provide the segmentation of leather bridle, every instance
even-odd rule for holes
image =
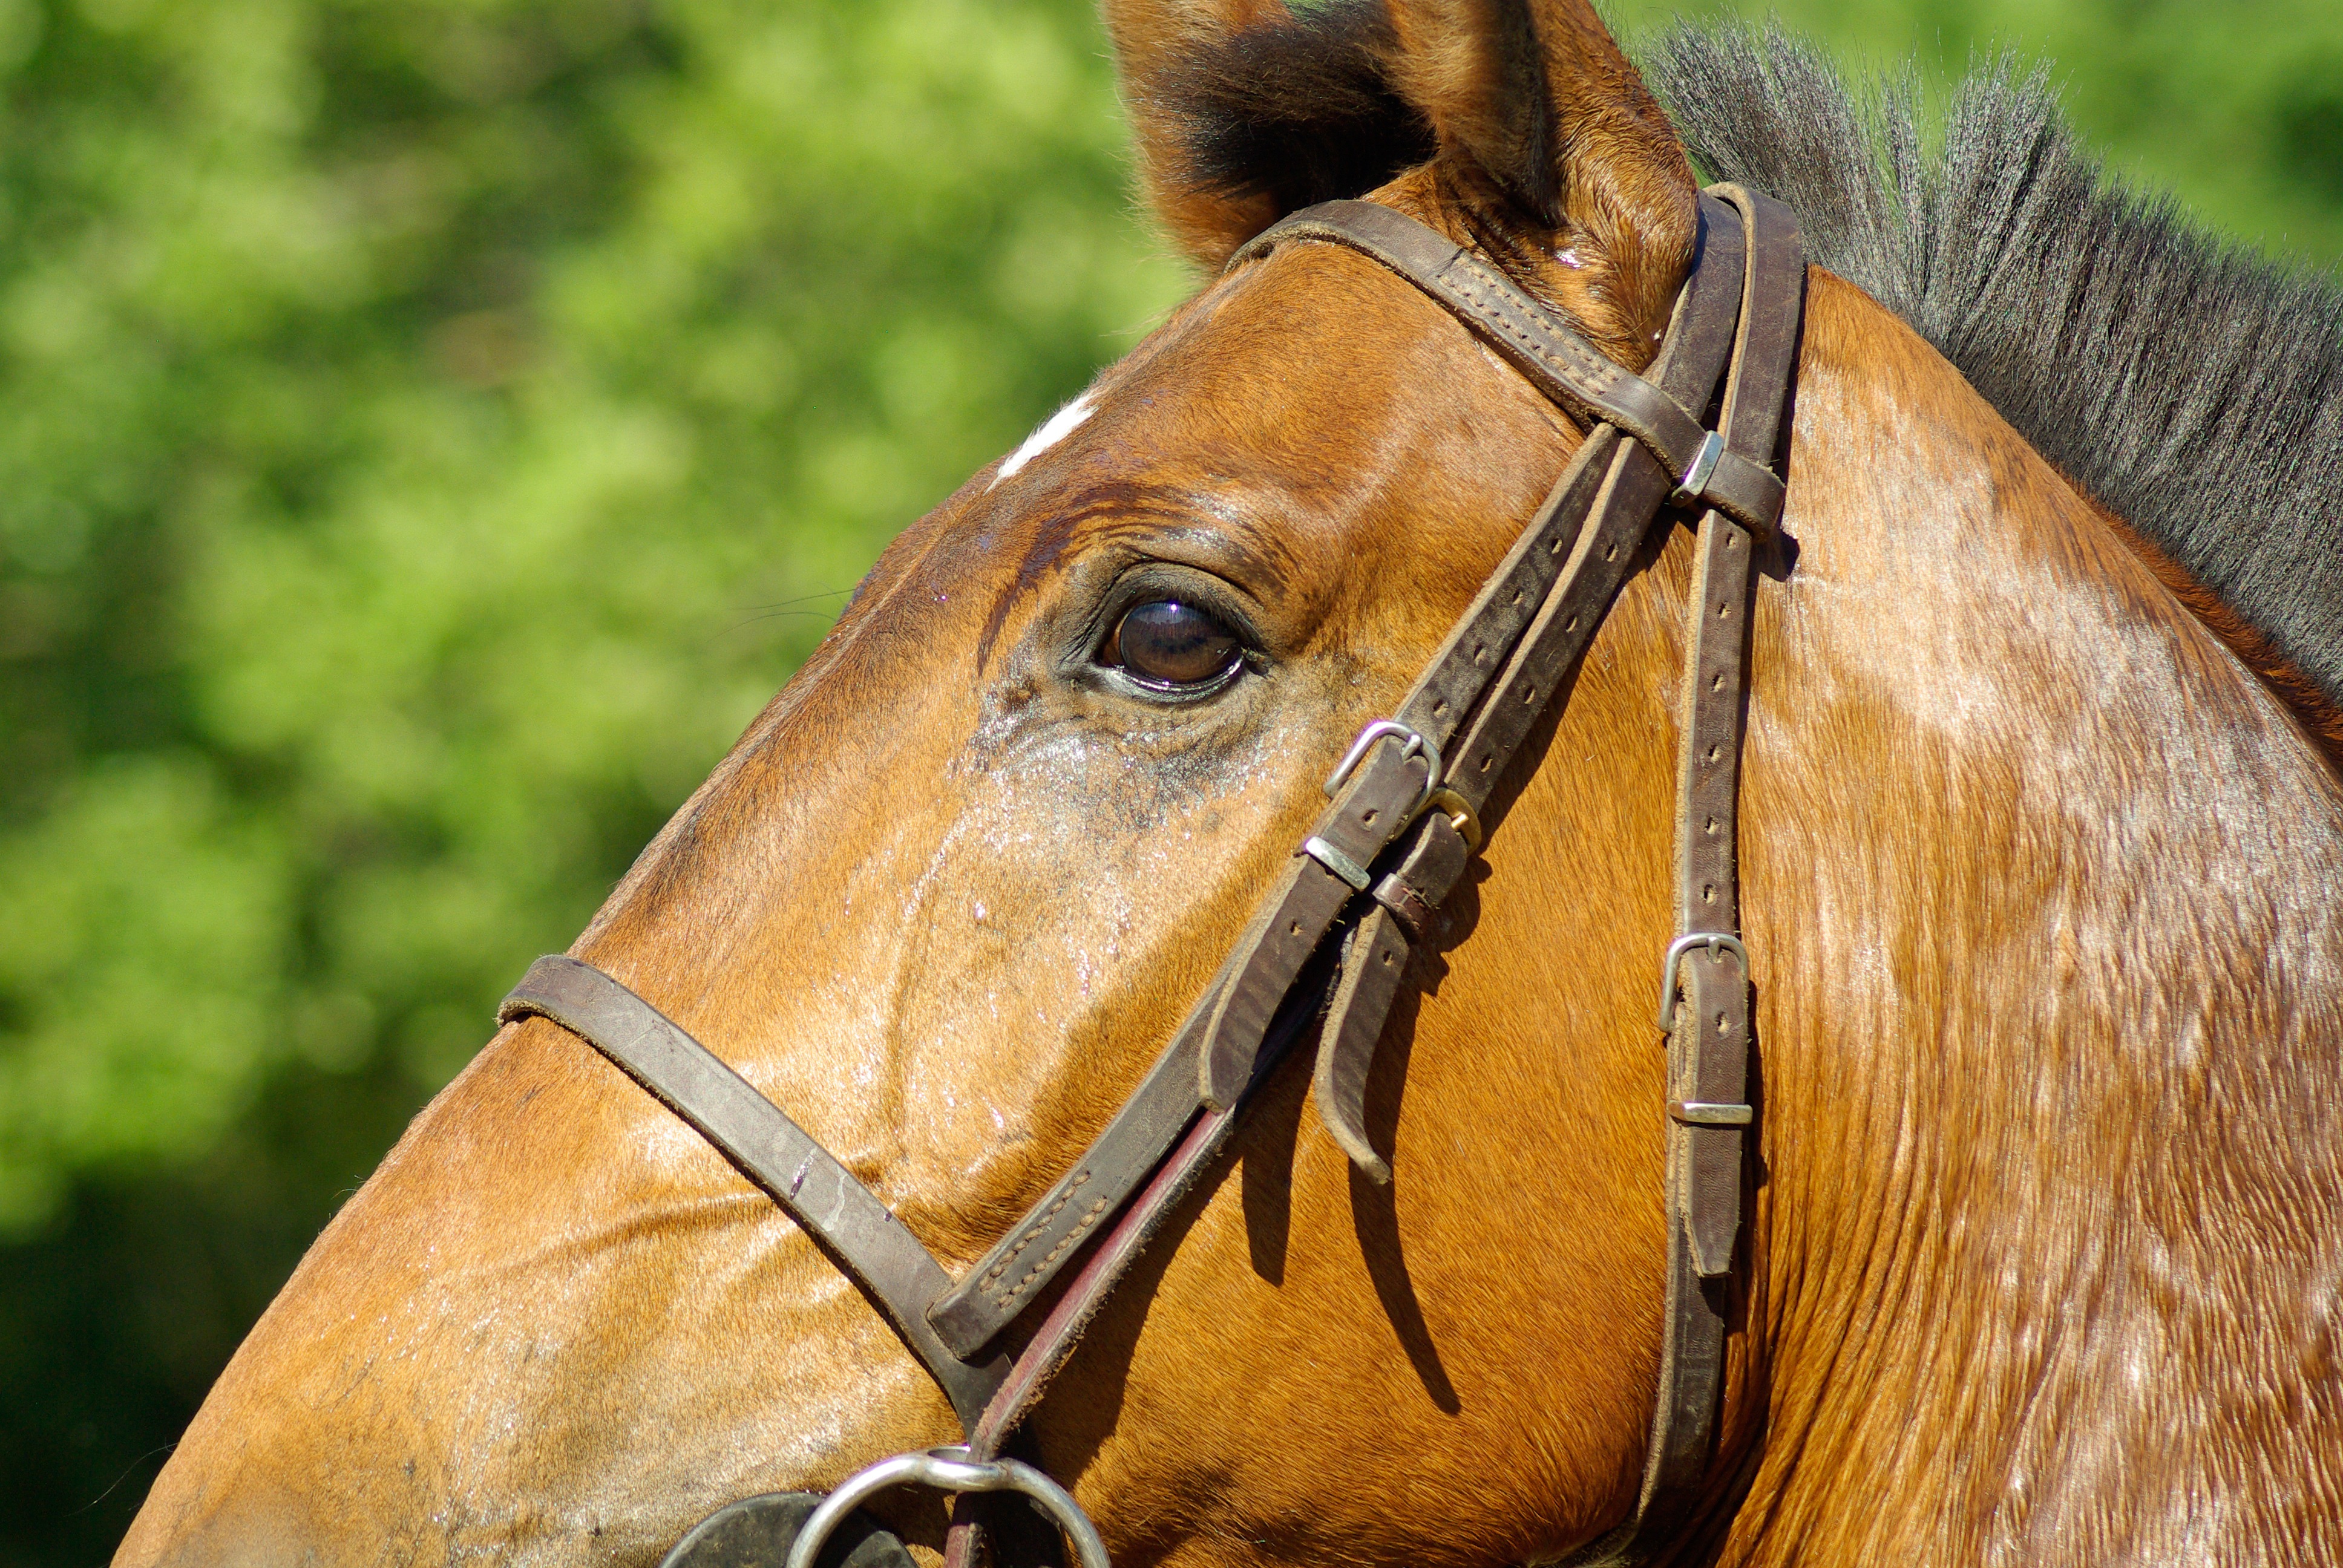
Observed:
[[[1687,510],[1698,512],[1676,810],[1675,937],[1662,965],[1658,1027],[1667,1031],[1665,1312],[1658,1395],[1635,1513],[1572,1563],[1641,1562],[1681,1532],[1697,1500],[1715,1442],[1745,1171],[1752,979],[1738,930],[1735,829],[1755,548],[1777,524],[1785,489],[1771,466],[1784,431],[1800,331],[1805,266],[1794,216],[1771,197],[1723,185],[1702,194],[1700,251],[1648,377],[1622,368],[1483,259],[1403,215],[1364,202],[1334,202],[1294,214],[1241,249],[1232,268],[1292,243],[1338,244],[1373,258],[1463,320],[1590,433],[1545,501],[1391,718],[1369,724],[1327,780],[1327,806],[1154,1066],[1081,1158],[964,1277],[955,1282],[867,1186],[714,1054],[614,978],[567,956],[540,958],[499,1009],[502,1021],[541,1015],[587,1040],[687,1122],[782,1208],[860,1289],[940,1386],[965,1427],[966,1445],[885,1461],[844,1482],[797,1532],[789,1568],[809,1568],[827,1532],[878,1488],[913,1480],[960,1493],[947,1546],[949,1568],[972,1563],[979,1519],[968,1493],[1022,1491],[1059,1522],[1086,1568],[1106,1568],[1100,1539],[1063,1488],[1001,1451],[1120,1278],[1223,1147],[1263,1078],[1325,1003],[1312,1093],[1325,1125],[1373,1180],[1391,1179],[1363,1125],[1367,1070],[1415,948],[1439,940],[1442,905],[1479,849],[1489,797],[1584,651],[1651,537]],[[1014,1358],[992,1349],[1060,1275],[1080,1266]]]

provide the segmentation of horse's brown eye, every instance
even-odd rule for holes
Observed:
[[[1167,599],[1139,604],[1125,613],[1102,652],[1102,662],[1121,665],[1135,678],[1152,686],[1191,686],[1211,681],[1230,672],[1242,654],[1237,634],[1209,612],[1178,600]]]

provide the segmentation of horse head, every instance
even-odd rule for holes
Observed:
[[[1808,282],[1785,512],[1755,600],[1740,850],[1763,1082],[1715,1458],[1680,1547],[1748,1561],[2161,1556],[2336,1535],[2343,1407],[2336,1393],[2338,1116],[2310,1083],[2343,1038],[2321,891],[2343,879],[2343,792],[2316,743],[2093,504],[1888,309],[1820,269]],[[1584,0],[1281,6],[1245,0],[1109,0],[1108,18],[1156,212],[1213,279],[1123,361],[888,548],[822,645],[643,854],[572,950],[686,1028],[807,1129],[955,1272],[990,1251],[1131,1096],[1310,827],[1330,763],[1403,694],[1589,437],[1476,333],[1382,266],[1335,245],[1242,247],[1290,211],[1364,194],[1477,253],[1630,369],[1649,364],[1697,254],[1702,210],[1683,145]],[[1651,1023],[1654,977],[1673,930],[1674,779],[1694,538],[1657,535],[1482,815],[1488,845],[1415,952],[1366,1084],[1362,1131],[1391,1179],[1367,1174],[1313,1114],[1296,1063],[1265,1077],[1232,1141],[1101,1312],[1026,1425],[1031,1457],[1073,1489],[1121,1563],[1550,1561],[1610,1531],[1635,1503],[1663,1340],[1664,1059]],[[954,1440],[955,1412],[862,1292],[709,1145],[568,1031],[538,1016],[505,1026],[329,1225],[215,1388],[123,1545],[118,1566],[441,1561],[651,1563],[710,1510],[755,1493],[826,1490],[878,1457]],[[913,1548],[941,1547],[943,1512],[903,1496],[879,1510]]]

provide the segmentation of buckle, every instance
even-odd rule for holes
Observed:
[[[1677,992],[1676,979],[1678,968],[1684,958],[1695,948],[1706,947],[1712,961],[1715,961],[1721,951],[1729,950],[1738,957],[1745,978],[1750,974],[1749,957],[1740,939],[1726,932],[1694,932],[1677,938],[1667,949],[1664,960],[1655,1026],[1662,1033],[1673,1033],[1674,1025],[1673,1012]]]
[[[1469,852],[1478,854],[1484,843],[1484,832],[1476,814],[1454,789],[1443,785],[1433,789],[1425,800],[1426,808],[1439,810],[1449,818],[1452,827],[1464,841]]]
[[[1388,738],[1403,740],[1403,758],[1422,754],[1427,760],[1426,780],[1403,820],[1411,823],[1424,810],[1439,789],[1443,767],[1438,747],[1418,732],[1394,720],[1384,719],[1369,722],[1357,735],[1347,752],[1327,778],[1322,788],[1325,795],[1332,799],[1376,744]]]

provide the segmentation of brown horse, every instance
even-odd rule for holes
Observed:
[[[2318,736],[2333,717],[2296,618],[2183,603],[2176,568],[2074,459],[2054,467],[1934,347],[1869,294],[1819,268],[1809,281],[1784,528],[1757,597],[1740,847],[1763,1076],[1742,1298],[1707,1506],[1683,1523],[1681,1560],[1801,1564],[2343,1562],[2343,951],[2328,929],[2343,873],[2343,786]],[[964,1268],[1074,1159],[1147,1067],[1313,815],[1328,763],[1398,697],[1558,476],[1584,435],[1455,318],[1357,254],[1296,245],[1220,276],[1072,406],[893,544],[820,649],[644,855],[574,948],[693,1030],[846,1161],[938,1256]],[[1037,1457],[1081,1498],[1121,1563],[1536,1563],[1605,1533],[1634,1503],[1661,1343],[1661,1054],[1650,1020],[1666,904],[1688,534],[1644,561],[1503,790],[1487,849],[1375,1058],[1367,1122],[1396,1180],[1364,1180],[1306,1110],[1306,1069],[1282,1069],[1234,1144],[1099,1319],[1031,1422]],[[653,1563],[700,1515],[752,1492],[825,1488],[873,1458],[954,1438],[952,1412],[855,1288],[699,1138],[568,1032],[538,1019],[504,1029],[329,1226],[216,1386],[119,1552],[117,1565]],[[1694,254],[1695,182],[1676,134],[1583,0],[1397,0],[1286,15],[1275,0],[1115,0],[1108,13],[1157,210],[1208,267],[1291,207],[1363,191],[1481,250],[1628,365],[1647,361]],[[941,1511],[901,1496],[886,1517],[918,1549],[940,1543]]]

